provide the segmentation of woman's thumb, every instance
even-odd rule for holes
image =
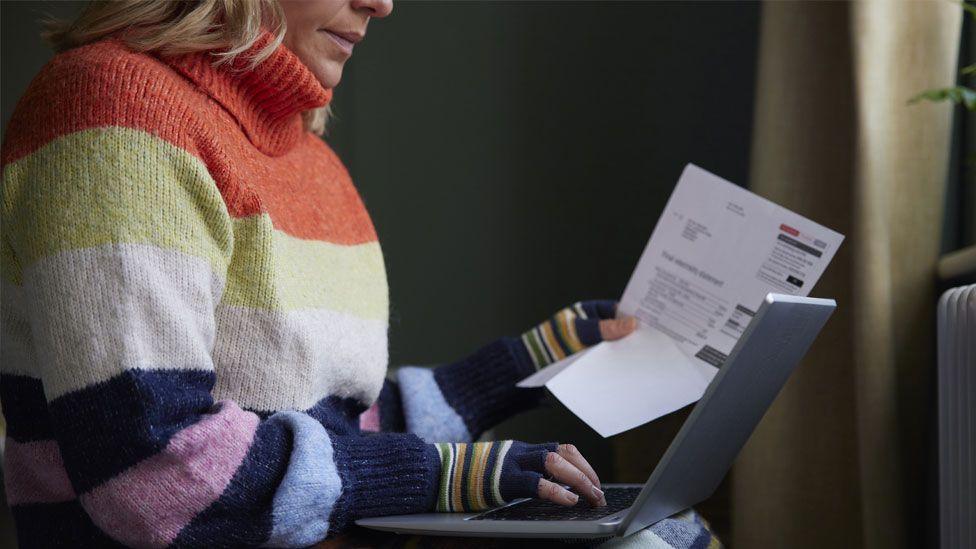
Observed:
[[[634,331],[637,326],[637,319],[634,317],[626,316],[612,319],[602,320],[599,322],[601,337],[607,341],[611,341],[620,339]]]

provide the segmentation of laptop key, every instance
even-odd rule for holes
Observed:
[[[581,498],[575,506],[569,507],[561,506],[545,500],[533,499],[508,506],[494,509],[472,517],[468,520],[544,521],[564,521],[568,520],[583,521],[594,520],[608,516],[630,507],[641,491],[641,487],[608,487],[604,494],[608,504],[603,507],[591,507]]]

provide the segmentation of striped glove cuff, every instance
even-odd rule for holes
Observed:
[[[599,325],[600,320],[615,318],[616,301],[607,300],[595,300],[578,302],[559,311],[549,319],[521,335],[521,341],[537,370],[596,344],[602,341]]]
[[[528,444],[509,440],[503,441],[468,443],[439,443],[435,445],[440,455],[441,463],[440,483],[436,507],[436,512],[469,512],[480,511],[496,507],[514,499],[524,497],[533,497],[537,495],[539,481],[542,477],[548,453],[556,450],[557,444]]]

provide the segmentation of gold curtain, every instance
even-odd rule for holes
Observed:
[[[928,496],[935,486],[926,485],[934,391],[934,268],[939,253],[950,142],[951,106],[944,104],[905,104],[922,89],[951,85],[955,80],[962,12],[959,5],[948,1],[900,2],[869,0],[855,3],[767,2],[763,10],[751,175],[753,191],[848,235],[847,240],[812,295],[837,298],[837,313],[750,440],[733,469],[731,487],[732,547],[907,547],[921,544]]]

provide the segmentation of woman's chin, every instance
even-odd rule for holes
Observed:
[[[339,83],[341,79],[343,70],[343,64],[330,61],[323,63],[316,63],[310,67],[312,73],[321,85],[325,88],[335,88]]]

